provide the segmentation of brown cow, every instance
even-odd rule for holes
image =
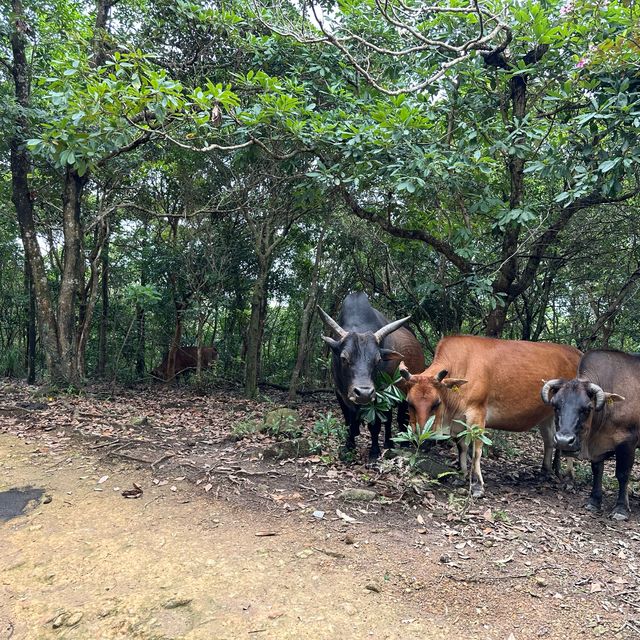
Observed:
[[[180,375],[185,375],[197,369],[198,355],[198,347],[181,347],[176,351],[175,360],[174,378]],[[218,352],[215,346],[209,347],[202,347],[201,366],[203,370],[211,366],[218,358]],[[162,380],[167,380],[167,375],[169,359],[169,353],[166,353],[160,365],[151,371],[151,375]]]
[[[403,370],[403,375],[410,387],[407,394],[410,424],[423,426],[431,415],[436,415],[436,425],[449,424],[454,437],[465,428],[454,420],[461,420],[471,425],[509,431],[522,432],[539,425],[544,442],[543,472],[550,474],[552,467],[554,425],[552,410],[543,403],[540,397],[540,380],[574,376],[582,353],[574,347],[549,343],[504,340],[468,335],[457,335],[444,338],[438,343],[432,364],[420,375],[412,375]],[[472,496],[477,497],[484,495],[484,484],[480,466],[482,443],[478,440],[474,441],[471,483]],[[467,445],[462,437],[457,440],[459,469],[467,476]],[[559,458],[555,458],[554,468],[559,474]]]
[[[577,376],[570,380],[556,379],[548,381],[541,390],[542,399],[554,408],[557,428],[554,441],[559,450],[571,452],[591,461],[593,476],[593,484],[587,508],[591,510],[600,510],[602,501],[602,480],[605,459],[614,455],[616,459],[616,476],[619,487],[617,502],[611,514],[612,519],[627,520],[630,513],[628,494],[629,478],[634,461],[635,451],[640,445],[640,355],[613,350],[594,350],[586,353],[580,361]]]

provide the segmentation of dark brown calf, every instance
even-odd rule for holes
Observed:
[[[174,377],[186,374],[197,369],[198,355],[198,347],[181,347],[176,351],[175,360]],[[202,348],[201,364],[202,370],[211,366],[218,358],[218,354],[216,346]],[[151,371],[151,375],[162,380],[168,380],[167,375],[169,360],[169,353],[166,353],[160,365]]]

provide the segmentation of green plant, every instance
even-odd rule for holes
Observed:
[[[495,521],[503,522],[506,524],[510,524],[511,521],[509,516],[506,511],[502,510],[497,510],[493,512],[493,517]]]
[[[295,416],[287,415],[281,417],[277,420],[264,426],[264,432],[280,440],[283,439],[292,439],[299,438],[302,434],[302,430]]]
[[[319,453],[328,448],[331,440],[335,439],[339,441],[344,441],[346,434],[346,426],[343,421],[339,419],[330,411],[317,419],[314,425],[309,439],[310,441],[311,450]]]
[[[391,440],[397,443],[407,443],[413,447],[414,451],[409,459],[410,466],[413,467],[417,464],[423,444],[428,441],[437,441],[449,439],[449,435],[434,431],[433,428],[436,416],[432,415],[421,428],[417,423],[415,426],[408,425],[405,432],[401,432]]]
[[[376,390],[374,400],[370,403],[361,407],[359,413],[360,419],[369,424],[374,422],[377,419],[384,420],[388,412],[399,403],[405,400],[405,394],[396,386],[402,379],[397,368],[393,375],[390,375],[385,372],[379,372],[375,380],[375,386]]]
[[[3,350],[0,356],[0,375],[8,377],[14,377],[21,375],[23,368],[22,363],[21,354],[18,348],[10,348]]]
[[[188,386],[197,393],[208,393],[214,390],[217,386],[219,382],[219,375],[217,370],[218,366],[218,362],[212,362],[208,368],[201,370],[200,374],[195,373],[188,378]]]
[[[492,445],[492,441],[485,433],[485,428],[475,424],[469,425],[465,422],[461,420],[456,420],[454,421],[464,426],[464,430],[458,433],[456,437],[459,439],[462,437],[467,445],[471,445],[474,441],[479,440],[485,445],[489,446]]]
[[[497,453],[502,453],[506,458],[511,459],[515,458],[522,452],[513,442],[508,433],[499,431],[495,431],[493,438],[493,451]]]
[[[245,419],[236,423],[231,430],[231,437],[235,440],[241,440],[258,432],[260,428],[259,423],[253,419]]]
[[[342,446],[339,451],[339,459],[343,462],[349,464],[355,462],[357,459],[357,451],[354,449],[350,449],[344,446]]]
[[[592,472],[591,468],[589,464],[585,464],[581,461],[577,459],[574,459],[574,464],[573,468],[574,472],[574,484],[582,485],[590,483],[592,479]]]
[[[459,420],[454,420],[465,427],[463,430],[456,435],[458,439],[462,438],[466,444],[468,446],[478,441],[487,446],[492,445],[492,441],[485,433],[485,428],[475,424],[470,425],[463,421]],[[469,473],[469,489],[467,507],[471,504],[472,494],[472,490],[473,474]]]

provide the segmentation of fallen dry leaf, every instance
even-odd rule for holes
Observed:
[[[359,521],[338,509],[336,509],[336,515],[344,521],[348,523],[358,523]]]

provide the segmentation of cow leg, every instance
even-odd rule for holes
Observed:
[[[481,463],[482,450],[483,442],[478,439],[473,442],[473,457],[471,475],[470,488],[472,497],[479,498],[484,496],[484,483],[481,470]],[[485,416],[483,411],[475,411],[473,412],[467,412],[466,417],[467,424],[472,425],[477,425],[483,428],[485,427]]]
[[[335,394],[342,410],[347,430],[346,440],[344,445],[339,453],[339,457],[344,460],[349,460],[353,451],[355,450],[355,438],[359,433],[359,423],[357,410],[355,411],[345,404],[339,394]]]
[[[389,411],[386,416],[385,421],[385,428],[384,449],[390,449],[394,447],[394,444],[391,439],[392,433],[392,428],[393,412]]]
[[[554,456],[554,447],[553,442],[555,431],[555,427],[554,420],[552,419],[539,425],[539,429],[542,436],[544,445],[543,454],[543,460],[541,470],[542,475],[547,477],[551,475],[553,471],[560,478],[560,452],[556,450]]]
[[[457,465],[458,469],[462,474],[465,479],[468,474],[467,466],[468,462],[468,445],[464,439],[465,438],[461,438],[456,440],[456,444],[458,451],[458,460]]]
[[[371,445],[368,456],[368,463],[371,464],[375,462],[380,456],[381,452],[379,444],[379,436],[381,428],[381,420],[376,416],[375,420],[368,425],[371,437]]]
[[[629,445],[629,443],[623,443],[617,446],[615,451],[616,459],[616,470],[615,474],[619,484],[619,490],[616,505],[611,513],[611,517],[617,520],[629,520],[630,510],[628,494],[628,487],[629,479],[634,460],[635,451],[635,447]]]
[[[592,478],[592,488],[589,500],[586,507],[589,511],[597,511],[601,509],[602,497],[602,482],[604,466],[604,460],[591,463],[593,480]]]
[[[398,406],[397,418],[398,428],[400,432],[406,431],[409,422],[408,411],[408,404],[406,401],[402,401]]]
[[[484,496],[484,484],[482,475],[480,462],[481,460],[483,443],[480,439],[473,441],[473,456],[471,482],[471,493],[473,498],[479,498]]]

